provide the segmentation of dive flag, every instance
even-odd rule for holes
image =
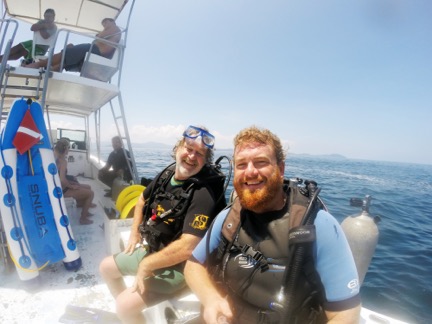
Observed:
[[[29,110],[27,110],[21,123],[13,140],[13,144],[21,155],[28,150],[42,139],[42,135],[37,127]]]

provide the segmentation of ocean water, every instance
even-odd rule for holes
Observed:
[[[429,323],[432,319],[432,165],[425,165],[343,159],[324,159],[312,156],[308,157],[292,155],[287,159],[285,176],[315,180],[321,188],[320,195],[333,215],[341,222],[349,215],[359,214],[361,209],[349,206],[350,197],[362,198],[366,195],[371,195],[373,199],[370,210],[371,216],[380,216],[378,245],[361,289],[363,306],[395,318],[411,323]],[[136,146],[134,152],[139,176],[152,178],[167,165],[172,162],[171,151],[167,149],[150,149]],[[215,155],[216,158],[223,155],[231,157],[232,151],[218,150]],[[225,170],[228,164],[224,158],[222,165]],[[227,191],[227,196],[232,189],[231,184]]]

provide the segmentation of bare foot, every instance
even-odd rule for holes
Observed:
[[[39,66],[38,62],[35,62],[30,64],[24,65],[23,65],[24,67],[29,68],[37,68],[35,69],[39,68]]]

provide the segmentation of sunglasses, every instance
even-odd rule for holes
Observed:
[[[193,126],[188,126],[188,128],[184,131],[183,136],[187,138],[194,139],[195,139],[200,136],[201,136],[203,144],[207,147],[211,149],[214,147],[215,139],[215,137],[207,131],[201,128]]]

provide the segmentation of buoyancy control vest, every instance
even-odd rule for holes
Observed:
[[[315,269],[312,251],[312,245],[315,239],[315,229],[313,222],[319,209],[323,208],[322,202],[317,198],[316,183],[312,181],[305,181],[306,187],[300,187],[298,181],[286,181],[284,190],[287,194],[288,202],[278,217],[266,223],[266,237],[258,239],[254,233],[250,233],[243,226],[248,211],[242,209],[238,200],[234,201],[222,227],[222,240],[217,250],[210,256],[209,265],[214,271],[215,279],[225,291],[229,297],[235,313],[235,323],[318,323],[326,318],[320,307],[320,300],[323,291],[319,277]]]
[[[175,172],[175,162],[160,173],[154,184],[143,210],[143,221],[140,227],[141,236],[146,240],[150,252],[158,251],[181,235],[183,224],[187,210],[192,200],[195,190],[206,186],[215,203],[211,216],[214,216],[226,207],[225,192],[226,187],[225,182],[226,177],[217,165],[206,164],[199,173],[183,182],[180,189],[169,192],[166,190],[167,186]],[[168,235],[162,235],[161,228],[161,224],[168,215],[171,220],[175,219],[173,231]],[[158,215],[154,213],[162,200],[168,200],[171,208]]]

